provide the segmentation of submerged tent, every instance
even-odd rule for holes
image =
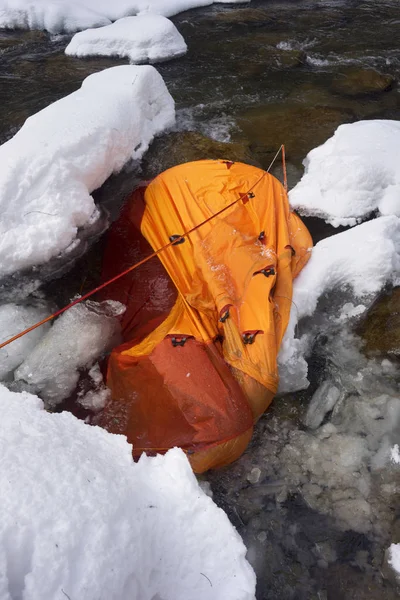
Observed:
[[[108,277],[154,251],[171,244],[141,269],[117,282],[107,295],[126,304],[127,310],[122,323],[125,343],[113,350],[108,363],[107,382],[113,397],[99,418],[98,423],[113,432],[126,434],[135,454],[163,452],[176,445],[186,451],[195,471],[199,472],[230,463],[244,451],[251,437],[254,423],[270,404],[278,386],[277,355],[290,315],[293,280],[309,258],[312,240],[304,224],[289,208],[286,192],[277,179],[256,167],[220,160],[204,160],[176,166],[159,175],[148,186],[135,190],[120,219],[112,228],[104,266],[104,278]]]

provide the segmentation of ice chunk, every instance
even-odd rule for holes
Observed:
[[[311,429],[317,429],[321,424],[324,419],[326,414],[332,410],[339,399],[340,395],[340,390],[330,381],[324,381],[314,394],[309,405],[304,421],[304,424]]]
[[[131,447],[122,436],[112,435],[99,428],[86,425],[67,412],[50,414],[43,410],[39,399],[26,393],[15,394],[0,385],[0,410],[2,422],[0,441],[1,468],[0,473],[0,595],[1,599],[53,600],[67,596],[72,599],[93,600],[128,599],[153,600],[157,598],[180,600],[255,600],[255,575],[245,558],[246,548],[225,514],[200,488],[183,452],[175,448],[164,456],[144,457],[136,464],[132,460]]]
[[[78,229],[90,223],[96,208],[91,193],[113,173],[118,172],[129,160],[141,158],[155,135],[174,123],[174,103],[159,73],[152,66],[131,66],[125,65],[107,69],[86,78],[79,90],[51,105],[29,118],[15,136],[0,147],[0,160],[2,167],[0,174],[0,277],[31,266],[43,263],[67,249],[76,237]]]
[[[400,166],[397,157],[400,152],[400,125],[399,121],[383,120],[369,120],[339,126],[332,138],[309,153],[304,161],[305,172],[301,180],[289,194],[291,206],[302,214],[321,217],[334,226],[345,225],[355,225],[376,210],[382,215],[400,215]]]
[[[72,39],[64,52],[68,55],[81,57],[88,56],[112,56],[127,57],[133,65],[147,62],[154,63],[181,56],[187,51],[187,46],[182,36],[172,22],[163,16],[150,14],[140,16],[123,18],[108,26],[84,31],[76,34]]]
[[[15,373],[15,379],[24,381],[29,386],[29,390],[39,394],[46,401],[49,406],[53,406],[69,396],[77,384],[79,377],[79,369],[86,366],[90,366],[101,355],[119,342],[119,322],[110,310],[110,302],[97,303],[89,301],[77,305],[66,312],[58,319],[29,356],[20,366]]]
[[[0,306],[0,344],[45,318],[49,313],[48,308],[44,305],[30,305],[5,304]],[[20,365],[33,350],[42,337],[49,330],[50,324],[45,324],[8,345],[0,350],[0,379],[3,379]]]
[[[99,363],[95,363],[88,371],[89,380],[91,381],[93,388],[86,391],[78,392],[77,402],[85,409],[97,412],[103,408],[108,400],[110,399],[111,393],[110,389],[105,386],[102,373],[100,368]]]
[[[399,446],[400,445],[396,444],[392,447],[390,454],[391,461],[396,464],[400,464],[400,455]]]
[[[398,584],[400,580],[400,544],[391,544],[388,550],[387,561],[392,568],[395,572]]]
[[[261,475],[261,470],[257,467],[253,467],[250,472],[247,476],[247,480],[251,483],[254,484],[258,483]]]

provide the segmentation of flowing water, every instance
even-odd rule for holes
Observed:
[[[396,319],[399,302],[372,325],[379,343],[373,343],[364,323],[356,332],[332,327],[328,317],[336,310],[333,296],[321,302],[313,323],[303,323],[300,327],[322,326],[310,360],[310,389],[278,399],[258,425],[250,448],[236,464],[207,477],[217,503],[223,507],[243,537],[258,578],[258,600],[383,600],[397,597],[396,589],[382,567],[384,550],[392,541],[400,542],[398,511],[399,476],[395,467],[383,463],[386,450],[399,439],[398,346],[390,346],[391,334],[400,327]],[[170,164],[171,147],[181,147],[185,129],[196,131],[217,141],[231,142],[254,162],[266,168],[281,143],[286,143],[290,184],[297,182],[302,172],[302,160],[308,151],[329,138],[339,124],[374,118],[400,119],[400,98],[397,84],[400,74],[400,47],[398,43],[400,16],[398,0],[295,0],[277,1],[255,0],[249,5],[218,5],[177,15],[174,21],[188,43],[187,56],[157,66],[176,102],[177,120],[175,136],[164,136],[151,148],[142,168],[135,166],[110,179],[95,197],[113,219],[125,196],[137,181]],[[69,36],[51,37],[43,32],[4,32],[0,32],[0,143],[10,138],[30,115],[78,88],[86,75],[126,61],[106,59],[74,59],[63,55]],[[46,282],[45,293],[58,303],[65,303],[74,294],[90,288],[96,279],[100,242],[74,265],[50,265],[34,275]],[[309,400],[323,384],[325,390],[339,389],[336,406],[317,407],[321,417],[316,426]],[[32,273],[9,280],[0,290],[3,301],[15,293],[15,286],[32,282]],[[316,240],[333,232],[316,219],[308,221]],[[359,334],[367,340],[368,358]],[[176,161],[188,159],[183,151]],[[207,153],[213,151],[213,142],[209,142]]]

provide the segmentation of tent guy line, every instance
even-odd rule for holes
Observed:
[[[47,317],[24,330],[5,341],[0,344],[0,350],[20,338],[48,322],[53,320],[71,308],[87,299],[124,276],[146,263],[167,249],[182,242],[186,236],[188,236],[201,227],[226,211],[239,202],[248,198],[248,196],[269,172],[280,152],[282,152],[284,183],[285,190],[287,193],[287,180],[286,175],[285,152],[284,144],[281,144],[270,164],[268,168],[263,174],[247,191],[234,201],[217,212],[194,227],[177,236],[173,236],[170,242],[117,275],[98,286],[82,296],[79,297],[70,303]],[[227,165],[231,164],[235,161],[225,161]]]

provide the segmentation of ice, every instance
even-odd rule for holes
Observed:
[[[400,544],[396,543],[398,544],[391,544],[391,545],[388,550],[388,562],[393,569],[396,573],[398,579],[400,579]]]
[[[310,260],[294,282],[292,308],[289,322],[278,357],[280,373],[280,384],[279,389],[281,393],[303,389],[308,386],[306,358],[310,353],[316,338],[325,330],[331,332],[341,325],[333,314],[332,302],[336,302],[336,309],[339,313],[339,321],[362,314],[363,310],[359,307],[355,312],[348,310],[351,303],[354,307],[354,300],[363,301],[356,306],[368,308],[381,289],[387,284],[398,284],[400,274],[400,219],[395,216],[386,216],[364,223],[349,230],[320,241],[313,249]],[[303,334],[298,335],[297,329],[300,320],[310,316],[314,318]],[[328,298],[327,302],[321,304],[321,300]]]
[[[185,41],[173,23],[163,16],[151,14],[146,14],[140,16],[123,18],[108,26],[84,31],[75,34],[65,51],[66,54],[80,57],[97,55],[127,57],[133,65],[147,62],[154,63],[183,55],[188,50]]]
[[[199,7],[211,5],[215,2],[234,4],[238,2],[250,2],[250,0],[115,0],[111,2],[107,0],[76,0],[72,2],[65,0],[0,0],[0,28],[44,29],[53,34],[64,32],[73,32],[84,29],[108,25],[113,21],[128,16],[151,13],[169,17],[173,16],[183,11]]]
[[[0,306],[0,344],[48,316],[48,307],[43,303],[36,302],[31,305],[23,305],[8,303]],[[45,324],[0,350],[0,379],[3,380],[21,364],[32,351],[45,333],[49,329],[49,324]]]
[[[344,328],[332,336],[317,353],[325,359],[325,371],[332,377],[321,385],[307,407],[306,423],[314,427],[314,431],[293,430],[289,435],[289,442],[285,446],[281,455],[281,466],[284,470],[287,483],[300,489],[307,504],[319,512],[333,516],[339,528],[350,529],[363,533],[373,532],[377,535],[387,534],[391,524],[391,495],[394,491],[388,486],[400,484],[400,479],[393,476],[391,464],[392,448],[400,438],[400,395],[398,389],[400,374],[398,367],[393,363],[391,377],[386,374],[379,359],[367,359],[361,352],[361,340]],[[329,422],[320,426],[326,408],[332,411]],[[325,400],[326,404],[322,402],[323,410],[314,397]],[[332,402],[328,402],[330,393]]]
[[[340,390],[328,380],[322,383],[314,394],[311,400],[303,423],[310,429],[317,429],[323,421],[327,413],[328,413],[332,410],[339,399],[340,395]]]
[[[321,217],[334,226],[345,225],[354,225],[367,217],[375,211],[382,215],[400,215],[400,168],[397,157],[400,152],[400,122],[388,120],[371,120],[341,125],[327,142],[311,151],[304,160],[305,172],[301,180],[289,194],[291,206],[302,214]]]
[[[397,444],[395,444],[391,450],[390,456],[393,463],[398,464],[400,464],[400,454],[399,445]]]
[[[95,363],[88,371],[88,376],[93,388],[86,391],[83,390],[78,392],[77,402],[84,408],[93,412],[97,412],[103,408],[111,396],[111,390],[105,386],[103,377],[99,363]]]
[[[91,224],[92,216],[98,213],[91,195],[111,174],[120,171],[129,160],[142,158],[154,136],[174,124],[174,102],[158,72],[152,66],[130,66],[126,65],[104,70],[85,79],[80,89],[29,118],[13,138],[0,147],[0,159],[2,166],[0,174],[0,278],[19,270],[43,263],[65,251],[76,239],[78,229]]]
[[[120,331],[118,317],[121,305],[117,303],[104,302],[99,304],[91,301],[86,301],[75,306],[61,315],[50,329],[15,372],[15,380],[28,386],[29,391],[39,394],[49,407],[54,406],[69,396],[76,386],[79,379],[79,371],[84,367],[91,367],[97,358],[120,342]],[[96,409],[105,398],[105,392],[102,392],[102,398],[95,398],[92,393],[84,402],[88,408],[91,402]],[[92,370],[92,376],[97,375]]]
[[[255,576],[245,558],[246,548],[227,517],[200,488],[183,452],[175,448],[164,456],[144,457],[136,464],[132,460],[131,447],[123,436],[112,435],[99,428],[86,425],[67,412],[52,414],[44,411],[40,399],[26,393],[15,394],[0,385],[0,405],[1,419],[0,454],[2,462],[0,473],[0,599],[51,600],[65,598],[91,600],[125,599],[150,600],[157,598],[167,600],[255,600]]]

